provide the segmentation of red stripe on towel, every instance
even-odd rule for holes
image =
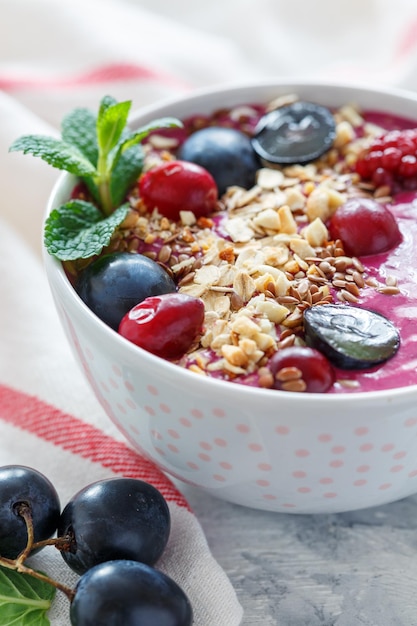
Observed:
[[[0,89],[6,91],[10,91],[27,88],[33,89],[56,88],[70,88],[112,82],[144,80],[153,80],[176,86],[185,89],[190,87],[188,84],[174,76],[166,73],[149,68],[145,66],[125,63],[121,63],[100,67],[84,73],[68,77],[55,77],[4,75],[0,75]]]
[[[396,50],[394,54],[394,58],[399,59],[403,59],[404,57],[411,56],[417,46],[417,14],[407,25],[402,33],[400,33],[398,45]]]
[[[166,499],[189,509],[187,501],[168,478],[150,461],[136,453],[127,445],[107,435],[98,429],[80,420],[33,396],[0,384],[0,419],[14,426],[30,433],[65,450],[98,464],[109,469],[116,474],[143,480],[152,484],[159,489]]]

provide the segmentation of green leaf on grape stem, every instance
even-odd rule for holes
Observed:
[[[57,590],[50,584],[39,580],[32,576],[20,573],[15,571],[0,567],[0,626],[50,626],[50,622],[46,614],[50,607]]]

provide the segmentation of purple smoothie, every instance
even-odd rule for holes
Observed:
[[[374,287],[366,286],[362,288],[357,306],[378,312],[393,322],[400,334],[400,347],[396,355],[385,363],[369,370],[346,370],[336,369],[336,382],[328,393],[341,393],[374,391],[409,386],[417,383],[417,192],[402,192],[397,194],[387,206],[395,217],[402,235],[402,241],[396,248],[385,253],[360,258],[367,276],[375,279],[383,286],[388,276],[394,279],[399,289],[399,293],[392,295],[378,292]],[[366,122],[380,126],[388,131],[415,128],[416,123],[411,120],[370,110],[363,115]],[[257,373],[246,375],[236,376],[232,382],[258,387]],[[217,359],[216,355],[206,350],[203,354],[212,361]],[[221,238],[225,236],[223,228],[218,224],[218,233]],[[223,378],[222,373],[212,372],[211,376]],[[356,134],[361,135],[363,129],[359,128]]]
[[[396,277],[400,293],[388,296],[377,292],[374,288],[366,287],[361,292],[359,305],[380,313],[392,321],[400,332],[401,344],[397,354],[383,365],[366,372],[351,372],[339,370],[338,377],[357,381],[361,386],[351,391],[371,391],[401,387],[417,384],[417,193],[400,193],[389,207],[397,220],[403,239],[399,246],[387,253],[360,258],[369,276],[374,277],[383,284],[387,276]],[[336,383],[333,392],[350,391]]]

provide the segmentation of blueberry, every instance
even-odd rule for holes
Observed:
[[[248,189],[255,184],[256,172],[259,167],[259,163],[248,136],[236,129],[212,126],[199,130],[188,137],[179,149],[177,156],[181,160],[193,162],[203,167],[213,176],[218,188],[219,195],[223,194],[229,186],[236,185]]]
[[[336,304],[327,304],[325,305],[312,307],[304,311],[304,322],[307,345],[320,351],[336,366],[343,369],[366,369],[371,368],[384,362],[395,355],[400,345],[400,339],[398,331],[390,321],[379,313],[350,305]]]
[[[98,563],[118,559],[129,559],[152,565],[159,559],[167,543],[170,531],[170,515],[168,506],[162,494],[153,486],[141,480],[125,478],[118,478],[100,481],[87,486],[75,495],[63,509],[58,527],[58,537],[70,536],[71,544],[69,549],[60,553],[71,569],[80,575]]]
[[[325,107],[309,102],[298,101],[289,105],[284,106],[270,112],[263,116],[256,127],[252,143],[254,149],[264,164],[269,165],[305,164],[316,159],[329,150],[333,143],[336,134],[335,123],[332,113]]]
[[[128,311],[147,297],[176,291],[175,283],[168,273],[159,264],[140,254],[124,252],[106,254],[92,262],[80,275],[75,286],[77,293],[86,304],[98,317],[112,328],[117,330],[121,320]]]
[[[95,566],[80,578],[75,589],[75,595],[70,607],[70,618],[72,626],[191,626],[193,619],[192,607],[184,591],[168,576],[144,564],[128,560],[117,560]]]
[[[43,474],[29,467],[16,465],[0,467],[0,555],[7,558],[14,559],[23,551],[27,544],[28,537],[26,523],[23,517],[19,515],[19,505],[23,504],[27,505],[31,513],[35,542],[46,540],[54,534],[58,524],[60,513],[60,504],[58,495],[53,485]]]

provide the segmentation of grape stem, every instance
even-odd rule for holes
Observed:
[[[16,512],[24,519],[27,530],[27,544],[20,554],[14,559],[5,558],[0,555],[0,566],[25,574],[29,575],[41,581],[48,583],[65,594],[71,603],[75,595],[75,591],[66,585],[44,574],[25,565],[26,560],[34,549],[38,549],[48,545],[53,545],[59,549],[65,549],[69,544],[69,537],[54,538],[38,542],[34,542],[33,522],[30,506],[23,502],[16,505]]]

